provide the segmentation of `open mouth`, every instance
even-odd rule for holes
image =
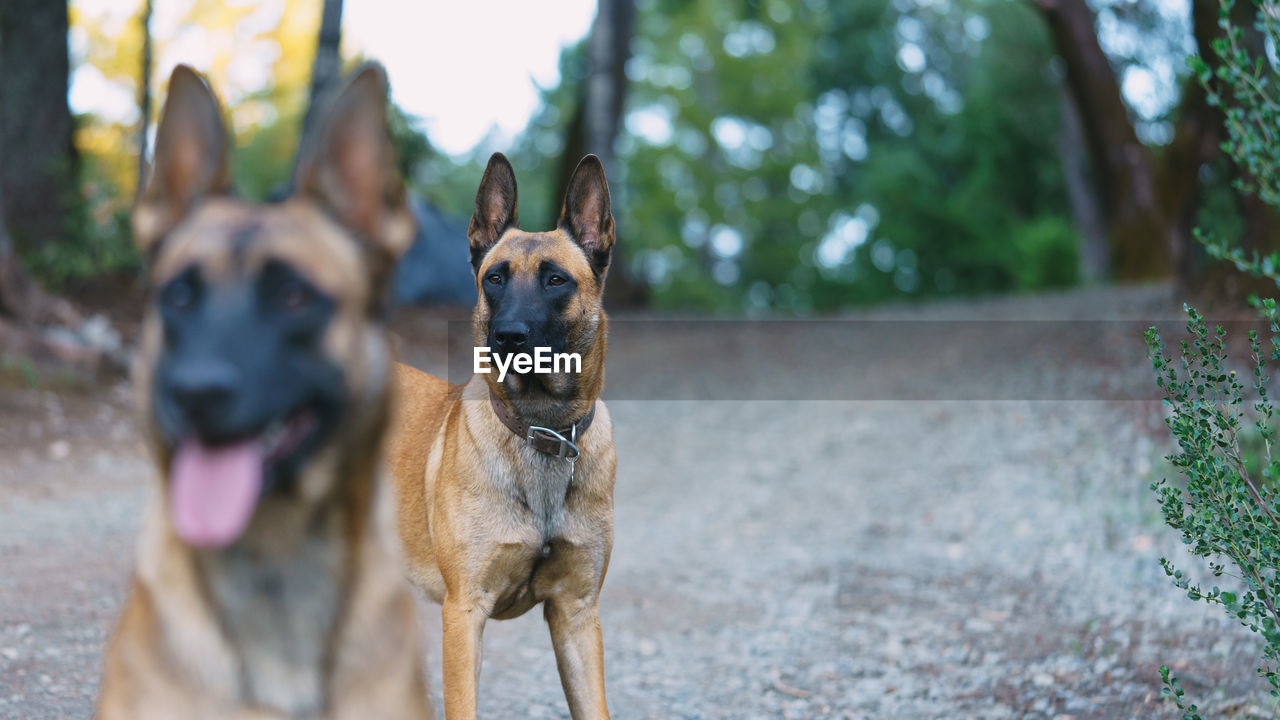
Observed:
[[[318,414],[308,407],[269,424],[261,431],[232,442],[209,445],[192,433],[180,441],[173,456],[170,471],[170,511],[174,529],[182,540],[193,547],[218,548],[227,546],[241,535],[251,519],[269,471],[296,458],[318,427]]]
[[[317,413],[309,408],[304,408],[284,419],[273,421],[261,435],[262,442],[267,462],[272,463],[279,463],[289,459],[299,451],[303,443],[317,427]]]

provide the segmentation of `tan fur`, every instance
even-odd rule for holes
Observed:
[[[302,194],[277,206],[256,206],[219,195],[220,186],[184,187],[195,165],[180,133],[162,123],[159,135],[169,138],[182,172],[175,173],[158,153],[156,176],[138,211],[139,245],[153,254],[150,281],[153,288],[195,263],[208,283],[228,282],[252,274],[269,258],[286,263],[338,303],[321,345],[331,360],[343,368],[347,394],[344,419],[300,472],[295,492],[263,495],[244,534],[225,550],[195,550],[177,538],[167,512],[169,455],[150,417],[152,379],[163,342],[159,312],[148,306],[133,381],[157,459],[157,498],[145,517],[128,599],[107,647],[96,715],[100,720],[323,718],[327,720],[431,719],[414,599],[402,576],[402,555],[394,529],[392,489],[380,479],[382,440],[390,410],[393,372],[386,332],[370,311],[377,274],[366,265],[358,240],[321,205],[322,198]],[[195,73],[180,67],[170,85],[184,84],[179,91],[199,95]],[[163,238],[147,234],[155,217],[168,218]],[[252,242],[236,242],[236,233],[253,227]],[[366,69],[351,84],[373,83]]]
[[[595,275],[583,251],[564,230],[532,233],[507,229],[484,257],[477,281],[496,263],[509,262],[513,278],[536,273],[542,259],[551,259],[574,276],[579,289],[561,316],[570,325],[570,350],[582,354],[582,371],[568,399],[523,396],[517,379],[512,392],[493,375],[477,375],[464,385],[454,385],[407,366],[396,366],[399,401],[389,448],[390,466],[398,490],[399,528],[406,552],[407,574],[429,599],[443,605],[443,664],[445,715],[450,720],[475,718],[482,630],[488,618],[512,619],[543,603],[570,712],[575,720],[607,718],[598,601],[613,542],[613,493],[616,465],[610,415],[599,397],[603,386],[608,321],[602,308],[603,274]],[[499,421],[490,405],[491,388],[522,417],[548,427],[566,427],[595,406],[595,421],[577,441],[582,451],[571,483],[568,462],[538,452]],[[483,346],[489,310],[482,294],[472,319],[476,342]],[[477,216],[471,227],[483,230],[492,224]],[[570,379],[551,376],[549,386],[560,387]]]

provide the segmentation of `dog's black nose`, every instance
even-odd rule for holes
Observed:
[[[522,350],[529,340],[529,325],[523,322],[508,322],[494,329],[494,340],[499,351],[513,352]]]
[[[168,390],[175,402],[191,422],[198,426],[223,414],[239,388],[239,373],[236,367],[228,362],[208,358],[178,363],[169,373]]]

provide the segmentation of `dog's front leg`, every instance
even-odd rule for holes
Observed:
[[[478,685],[482,656],[482,635],[488,612],[478,605],[450,595],[443,604],[443,690],[446,720],[474,720],[477,712]]]
[[[573,720],[609,720],[605,694],[602,632],[599,620],[598,595],[594,594],[588,598],[557,597],[546,600],[544,612],[550,631],[562,684]]]

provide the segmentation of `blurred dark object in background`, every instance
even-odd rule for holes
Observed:
[[[410,201],[418,226],[415,242],[397,264],[394,275],[394,297],[398,304],[471,305],[476,301],[475,283],[470,264],[465,221],[447,215],[428,201],[415,198]]]

